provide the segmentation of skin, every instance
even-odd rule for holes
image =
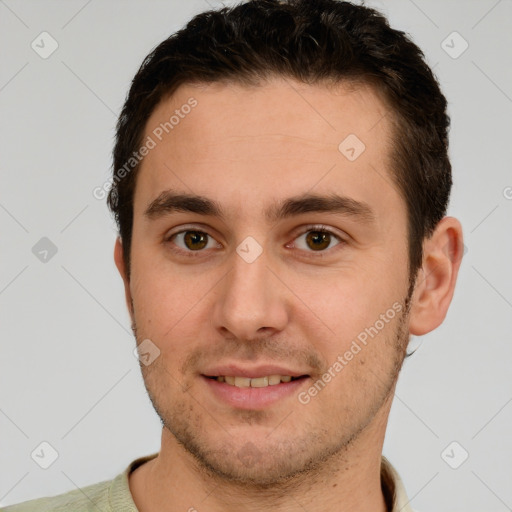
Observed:
[[[275,363],[309,376],[297,391],[307,391],[349,349],[353,340],[397,303],[404,307],[409,287],[406,207],[387,170],[390,130],[383,101],[368,87],[307,85],[278,77],[256,88],[231,84],[185,85],[159,104],[147,122],[145,138],[193,96],[199,104],[143,158],[136,184],[130,280],[124,267],[121,240],[116,241],[114,259],[125,284],[126,298],[138,344],[149,338],[161,352],[151,365],[141,367],[147,391],[163,424],[160,455],[130,474],[130,490],[141,512],[198,510],[202,512],[241,510],[386,511],[380,484],[381,451],[392,398],[410,334],[423,335],[442,323],[452,298],[462,253],[462,229],[457,219],[445,217],[424,245],[423,265],[418,273],[409,312],[403,307],[308,404],[301,404],[295,392],[266,407],[246,410],[227,404],[214,395],[201,374],[212,365],[233,362],[241,366]],[[374,219],[332,212],[308,212],[269,222],[264,213],[274,203],[306,194],[328,195],[334,193],[368,204]],[[143,212],[165,190],[203,196],[219,203],[225,217],[178,211],[150,220]],[[337,147],[350,134],[356,134],[367,148],[355,161],[349,161]],[[235,250],[250,235],[261,245],[262,253],[253,263],[247,263]],[[189,230],[207,233],[208,246],[198,250],[173,234]],[[334,233],[320,251],[308,236],[319,223]]]

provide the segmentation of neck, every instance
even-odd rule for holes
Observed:
[[[262,487],[251,486],[224,480],[201,467],[193,456],[182,447],[165,427],[162,432],[162,444],[160,453],[156,458],[142,465],[130,475],[130,489],[139,512],[184,512],[228,512],[243,509],[249,512],[271,509],[277,512],[286,512],[299,509],[311,512],[388,512],[381,486],[381,460],[382,448],[389,409],[385,408],[341,453],[333,454],[319,466],[284,483]]]

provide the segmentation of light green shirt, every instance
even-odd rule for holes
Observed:
[[[112,480],[102,482],[68,492],[60,495],[32,500],[4,508],[1,512],[137,512],[129,487],[129,474],[143,463],[156,457],[158,452],[150,455],[136,459],[120,474]],[[391,512],[413,512],[409,505],[403,484],[397,472],[385,457],[382,457],[381,474],[381,480],[384,494],[390,496],[393,504]]]

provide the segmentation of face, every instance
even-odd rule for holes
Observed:
[[[126,284],[138,343],[144,342],[152,355],[160,354],[149,364],[140,364],[148,393],[166,428],[205,469],[229,479],[262,484],[283,480],[310,469],[354,444],[386,416],[409,336],[405,304],[409,287],[406,206],[392,182],[388,166],[390,127],[385,116],[386,108],[370,88],[309,86],[288,80],[277,79],[257,87],[223,84],[184,86],[158,106],[147,123],[144,141],[154,141],[140,167],[135,193],[130,282]]]

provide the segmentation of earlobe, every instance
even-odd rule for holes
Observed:
[[[423,335],[438,327],[444,320],[454,293],[455,285],[463,254],[463,239],[461,223],[453,217],[446,217],[440,221],[431,237],[424,242],[423,249],[423,264],[419,271],[413,296],[410,317],[409,328],[411,335]]]
[[[125,291],[125,297],[128,310],[133,324],[133,303],[131,295],[130,286],[130,281],[127,274],[124,261],[123,254],[123,247],[121,238],[117,237],[115,244],[114,251],[114,260],[117,268],[123,280]]]

